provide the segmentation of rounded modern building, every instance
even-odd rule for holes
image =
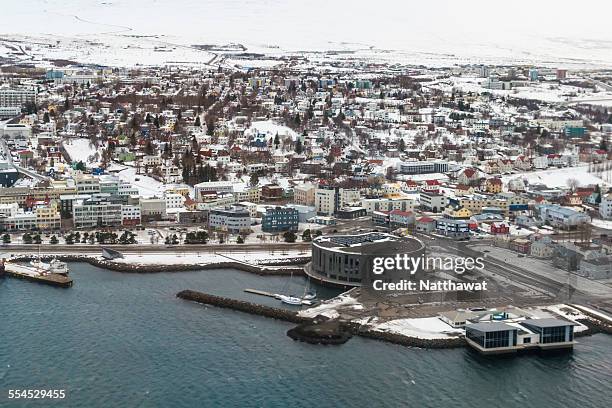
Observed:
[[[321,236],[314,239],[312,243],[312,259],[305,269],[306,273],[313,279],[322,284],[343,287],[350,287],[361,286],[371,277],[375,258],[379,257],[388,258],[405,255],[410,258],[425,256],[425,244],[420,240],[413,237],[400,237],[386,233],[372,232],[354,235],[339,235]],[[396,279],[401,275],[393,276],[392,272],[383,279]],[[406,272],[402,271],[401,277],[406,277]]]

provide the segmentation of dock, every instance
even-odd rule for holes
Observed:
[[[260,290],[246,288],[248,289],[244,289],[244,292],[263,296],[270,297],[277,299],[281,298],[279,294],[276,294]],[[307,306],[313,306],[317,304],[319,302],[312,300],[310,300],[302,299],[302,305]]]
[[[268,297],[277,298],[277,294],[270,293],[268,292],[255,289],[251,289],[247,288],[248,289],[244,289],[244,292]]]
[[[25,268],[14,264],[4,263],[4,271],[5,275],[34,282],[65,288],[73,287],[73,280],[68,276],[63,274],[51,273],[32,273]]]
[[[52,273],[50,274],[37,276],[22,274],[14,272],[6,271],[6,275],[11,276],[17,278],[45,284],[67,288],[71,287],[73,284],[73,280],[66,276]]]

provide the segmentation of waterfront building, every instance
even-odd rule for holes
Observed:
[[[209,228],[236,234],[250,232],[251,218],[248,210],[241,206],[229,206],[221,208],[215,208],[210,210],[209,215]]]
[[[104,226],[118,226],[122,224],[121,204],[115,200],[111,199],[110,195],[106,194],[95,194],[89,198],[73,203],[73,219],[75,228],[92,228]]]
[[[322,283],[347,287],[352,286],[360,286],[364,283],[369,282],[373,266],[372,261],[375,256],[382,256],[386,253],[400,256],[419,257],[425,253],[425,246],[419,239],[412,237],[400,237],[384,233],[371,232],[362,234],[350,235],[335,235],[316,237],[312,243],[312,261],[306,268],[307,273],[314,279]],[[403,273],[400,279],[417,279],[421,276],[419,270],[412,275],[403,271],[385,270],[384,279],[390,279],[396,273]]]
[[[509,322],[492,321],[466,324],[466,342],[482,354],[494,354],[511,353],[521,350],[534,348],[543,350],[558,349],[571,349],[575,343],[573,327],[577,325],[573,322],[553,318],[531,319]]]
[[[262,232],[273,233],[288,231],[297,232],[299,223],[299,213],[297,209],[277,206],[272,208],[267,208],[262,218]]]
[[[142,221],[159,221],[167,218],[167,204],[165,198],[152,197],[150,198],[142,198],[138,201],[140,201],[141,216]]]
[[[124,226],[133,226],[141,224],[141,209],[139,205],[121,205],[121,224]]]

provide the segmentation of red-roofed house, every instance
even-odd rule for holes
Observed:
[[[391,226],[396,228],[413,226],[415,223],[415,214],[411,211],[392,210],[389,214],[389,221]]]
[[[430,217],[424,216],[417,220],[416,225],[416,230],[420,232],[429,233],[433,232],[435,229],[435,221],[434,219]]]
[[[401,186],[402,191],[407,192],[417,192],[419,188],[419,184],[413,180],[408,180]]]
[[[469,185],[473,185],[478,181],[479,177],[478,173],[475,169],[471,168],[466,168],[461,172],[457,178],[457,182],[460,184]]]
[[[523,171],[530,170],[533,166],[531,159],[523,155],[519,155],[516,159],[514,163],[514,168],[518,170]]]
[[[509,234],[509,225],[504,222],[499,222],[497,223],[492,223],[490,229],[490,233],[496,235],[504,235]]]
[[[421,190],[429,192],[439,193],[440,187],[441,187],[441,183],[437,180],[425,180],[425,184],[421,186]]]
[[[592,154],[593,160],[597,161],[601,161],[606,160],[608,155],[606,151],[604,150],[595,150]]]

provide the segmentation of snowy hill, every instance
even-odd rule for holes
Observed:
[[[517,12],[508,13],[508,5],[502,2],[434,0],[426,2],[405,2],[393,0],[370,1],[272,0],[261,2],[238,0],[25,0],[3,4],[3,23],[0,29],[0,56],[10,52],[4,45],[17,36],[33,36],[27,41],[33,49],[24,51],[35,61],[43,51],[57,58],[121,65],[178,63],[204,64],[215,57],[193,45],[240,43],[249,51],[276,55],[303,50],[332,50],[356,52],[360,55],[385,61],[430,65],[448,65],[471,62],[537,63],[575,67],[588,66],[612,66],[612,41],[606,19],[612,7],[609,3],[592,0],[585,0],[578,6],[568,7],[551,0],[534,1],[518,0],[512,3],[511,9]],[[37,51],[37,43],[41,41],[45,47]]]

